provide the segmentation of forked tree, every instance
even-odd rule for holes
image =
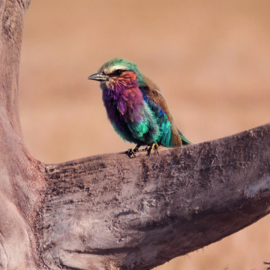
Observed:
[[[183,255],[217,241],[255,222],[270,212],[270,125],[261,126],[226,138],[185,147],[162,151],[159,156],[147,157],[144,153],[133,159],[129,158],[123,153],[94,156],[59,164],[45,164],[32,157],[23,142],[18,109],[18,82],[20,54],[24,16],[30,1],[26,0],[0,0],[0,7],[0,198],[0,269],[107,269],[149,269],[164,263],[177,256]]]

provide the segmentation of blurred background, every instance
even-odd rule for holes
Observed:
[[[97,82],[87,80],[88,76],[96,72],[103,63],[114,57],[122,57],[137,63],[141,71],[160,86],[166,98],[177,125],[190,141],[198,143],[231,135],[270,122],[270,1],[230,0],[223,1],[207,0],[202,1],[162,0],[101,0],[97,1],[85,0],[76,1],[72,0],[33,0],[26,15],[21,60],[20,83],[20,106],[21,122],[25,140],[32,155],[46,163],[57,163],[93,155],[123,151],[131,146],[119,138],[108,121],[101,97],[101,91]],[[262,262],[270,260],[270,236],[269,227],[270,217],[266,217],[255,224],[237,233],[203,249],[175,259],[155,269],[160,270],[213,270],[266,269]]]

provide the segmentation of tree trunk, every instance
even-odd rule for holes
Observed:
[[[1,20],[0,37],[0,150],[0,202],[1,206],[0,211],[0,263],[1,269],[38,269],[40,265],[39,254],[37,247],[39,239],[39,231],[36,230],[36,217],[38,212],[41,207],[41,194],[44,194],[46,183],[44,177],[37,166],[38,162],[30,156],[23,142],[18,111],[18,83],[19,65],[23,26],[24,14],[29,3],[28,1],[2,0],[0,3],[0,16]]]
[[[18,113],[18,76],[24,14],[30,1],[20,0],[1,0],[0,5],[1,26],[0,39],[0,168],[0,265],[2,269],[150,269],[171,259],[203,247],[221,239],[253,223],[270,212],[270,124],[222,139],[186,147],[162,151],[159,156],[147,157],[143,151],[136,159],[130,159],[123,153],[90,157],[61,164],[44,164],[31,157],[23,142]]]

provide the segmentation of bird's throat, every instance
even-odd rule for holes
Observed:
[[[121,120],[128,121],[132,121],[139,120],[140,115],[142,110],[145,105],[144,103],[142,94],[140,90],[137,85],[133,85],[133,87],[125,86],[122,84],[115,84],[110,87],[110,86],[103,90],[103,99],[104,105],[107,111],[107,115],[111,122],[117,122]]]

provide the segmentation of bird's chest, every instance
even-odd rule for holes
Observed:
[[[141,100],[133,94],[135,93],[128,94],[130,93],[119,94],[117,95],[111,91],[103,91],[103,99],[104,105],[106,109],[108,117],[111,122],[116,124],[121,123],[136,122],[141,120],[143,106],[144,108],[143,100]]]

